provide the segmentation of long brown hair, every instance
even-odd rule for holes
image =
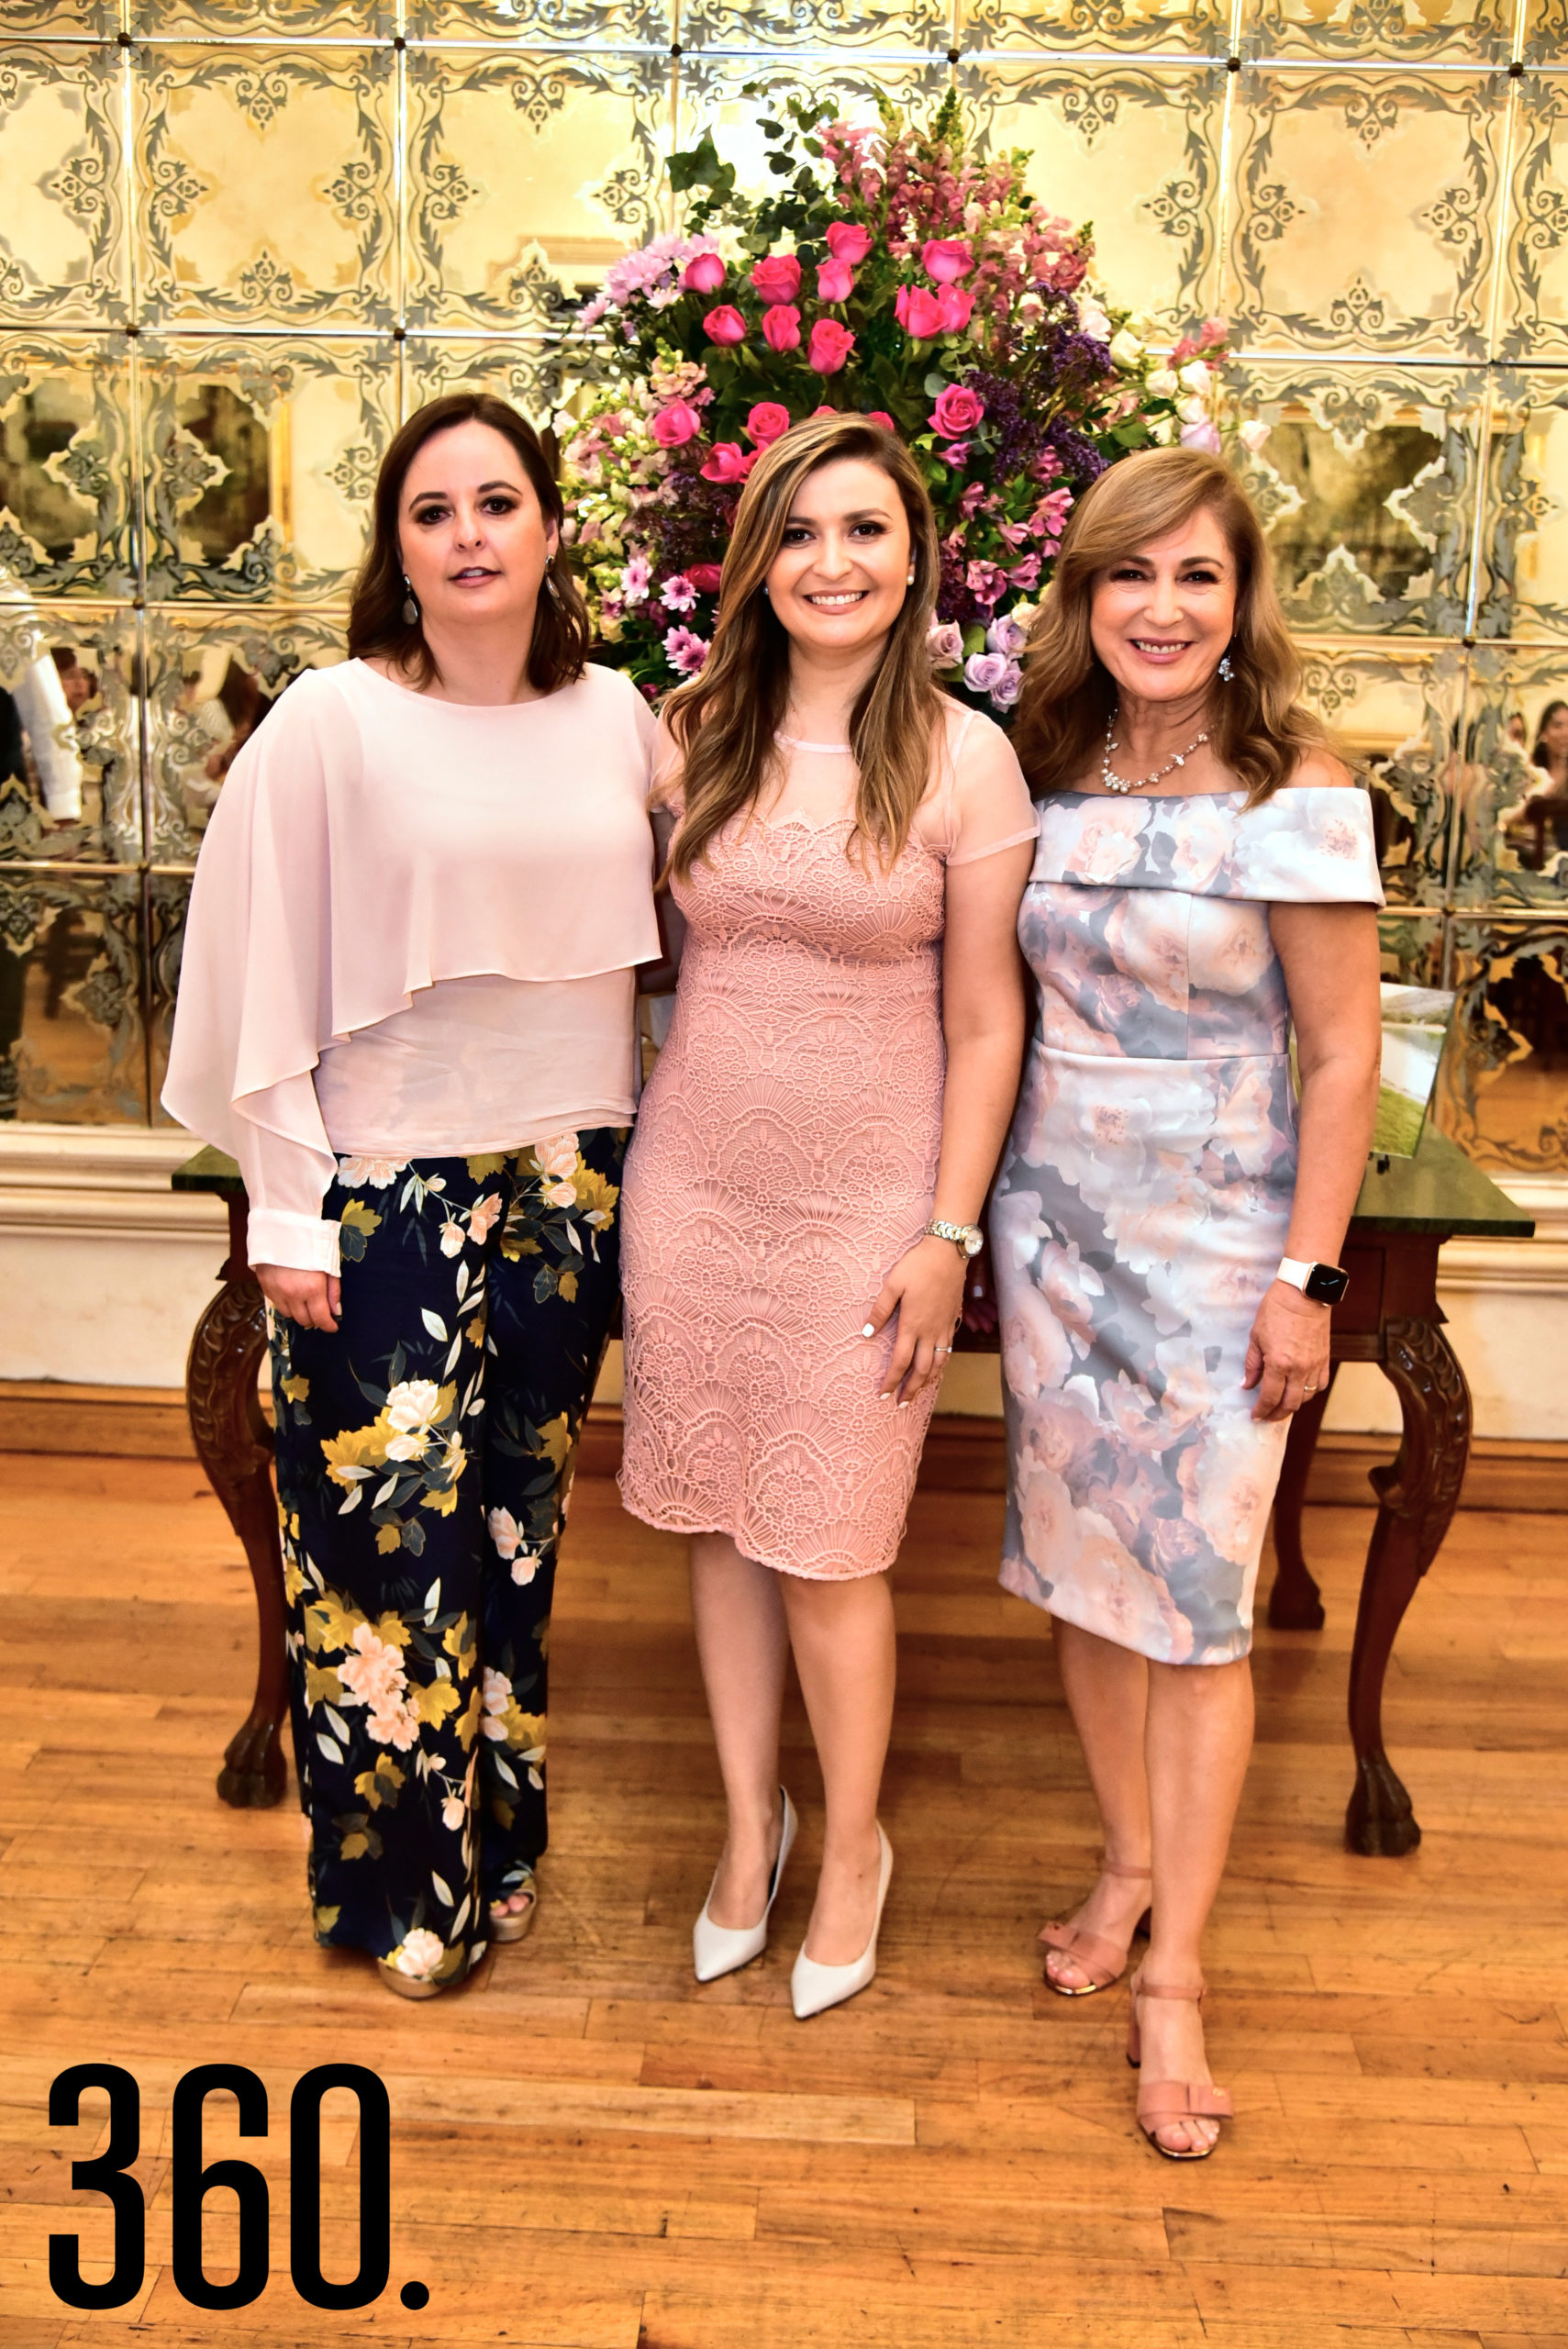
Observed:
[[[454,393],[428,403],[407,419],[392,440],[381,462],[373,495],[372,538],[353,590],[348,629],[350,657],[381,656],[423,690],[437,679],[437,667],[419,622],[404,618],[405,585],[398,538],[399,507],[407,473],[417,452],[436,435],[469,421],[484,424],[503,436],[517,453],[547,521],[557,531],[557,548],[539,596],[527,669],[528,681],[537,693],[549,694],[582,675],[591,639],[586,607],[563,559],[560,536],[564,518],[562,499],[539,439],[527,420],[506,402],[485,393]]]
[[[932,740],[944,701],[934,682],[927,639],[940,568],[936,526],[920,473],[905,446],[887,429],[857,415],[836,415],[795,425],[757,462],[742,492],[726,558],[712,646],[701,674],[668,696],[662,708],[684,756],[684,816],[671,850],[670,869],[683,879],[728,821],[754,806],[776,755],[774,738],[786,715],[791,640],[762,591],[796,494],[808,474],[840,459],[862,459],[882,469],[897,489],[908,521],[915,577],[891,630],[884,657],[856,700],[848,734],[859,770],[853,843],[866,841],[888,866],[901,854],[929,781]]]
[[[1299,701],[1300,665],[1281,610],[1263,531],[1247,494],[1220,459],[1198,450],[1179,447],[1139,452],[1115,463],[1092,484],[1068,519],[1048,597],[1032,631],[1012,737],[1030,788],[1040,795],[1071,784],[1100,745],[1117,697],[1115,683],[1095,651],[1089,627],[1095,580],[1112,564],[1184,526],[1200,510],[1212,512],[1225,536],[1238,576],[1229,682],[1217,685],[1207,721],[1216,755],[1246,785],[1250,806],[1260,804],[1284,785],[1305,754],[1331,746],[1329,729]]]

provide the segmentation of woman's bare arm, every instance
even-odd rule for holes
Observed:
[[[1025,973],[1017,941],[1018,909],[1035,854],[1032,841],[947,870],[941,1012],[947,1053],[940,1152],[932,1219],[974,1225],[984,1205],[1016,1105],[1026,1035]],[[938,1347],[947,1347],[962,1310],[965,1264],[950,1241],[928,1237],[910,1249],[893,1269],[873,1306],[867,1326],[878,1330],[898,1311],[897,1339],[882,1391],[906,1402],[940,1371]]]

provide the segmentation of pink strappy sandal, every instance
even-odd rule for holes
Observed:
[[[1125,1971],[1130,1956],[1130,1941],[1126,1947],[1106,1935],[1095,1933],[1077,1926],[1049,1922],[1038,1937],[1048,1947],[1071,1957],[1089,1979],[1080,1986],[1064,1985],[1053,1977],[1048,1963],[1044,1970],[1045,1984],[1059,1996],[1073,1998],[1086,1997],[1113,1986]],[[1151,1882],[1151,1870],[1146,1867],[1130,1867],[1102,1859],[1100,1875]],[[1148,1934],[1151,1922],[1150,1911],[1145,1909],[1133,1929],[1132,1938]]]
[[[1136,2120],[1154,2149],[1165,2158],[1174,2161],[1195,2161],[1207,2158],[1218,2143],[1179,2150],[1162,2144],[1156,2132],[1161,2127],[1194,2117],[1227,2121],[1235,2117],[1230,2093],[1209,2084],[1175,2081],[1140,2081],[1136,2102]],[[1127,2054],[1129,2065],[1137,2068],[1141,2063],[1141,2038],[1137,2002],[1143,1997],[1188,2001],[1202,2006],[1205,1989],[1154,1986],[1144,1982],[1140,1973],[1130,1985],[1130,2008]]]

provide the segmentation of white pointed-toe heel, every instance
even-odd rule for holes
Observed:
[[[724,1929],[711,1919],[706,1900],[693,1928],[693,1955],[695,1978],[705,1984],[746,1965],[762,1954],[766,1945],[771,1912],[796,1832],[797,1818],[786,1790],[780,1788],[783,1810],[781,1840],[768,1890],[767,1902],[761,1920],[751,1928]]]
[[[893,1851],[879,1821],[880,1864],[876,1911],[869,1943],[859,1958],[842,1965],[826,1965],[808,1959],[804,1943],[794,1965],[791,1987],[794,2013],[797,2020],[806,2020],[855,1995],[870,1984],[875,1975],[878,1935],[893,1868]]]

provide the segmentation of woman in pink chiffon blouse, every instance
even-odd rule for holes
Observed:
[[[250,1199],[250,1256],[271,1308],[295,1758],[311,1836],[310,1885],[318,1940],[368,1951],[391,1990],[426,1998],[462,1980],[491,1939],[518,1939],[537,1913],[535,1869],[545,1844],[546,1635],[573,1453],[617,1295],[620,1165],[636,1104],[635,966],[659,956],[647,795],[655,724],[629,681],[587,663],[587,615],[560,557],[562,499],[533,429],[500,400],[459,394],[419,410],[390,444],[376,486],[373,540],[353,599],[347,664],[300,677],[237,757],[205,840],[193,892],[164,1106],[239,1162]]]

